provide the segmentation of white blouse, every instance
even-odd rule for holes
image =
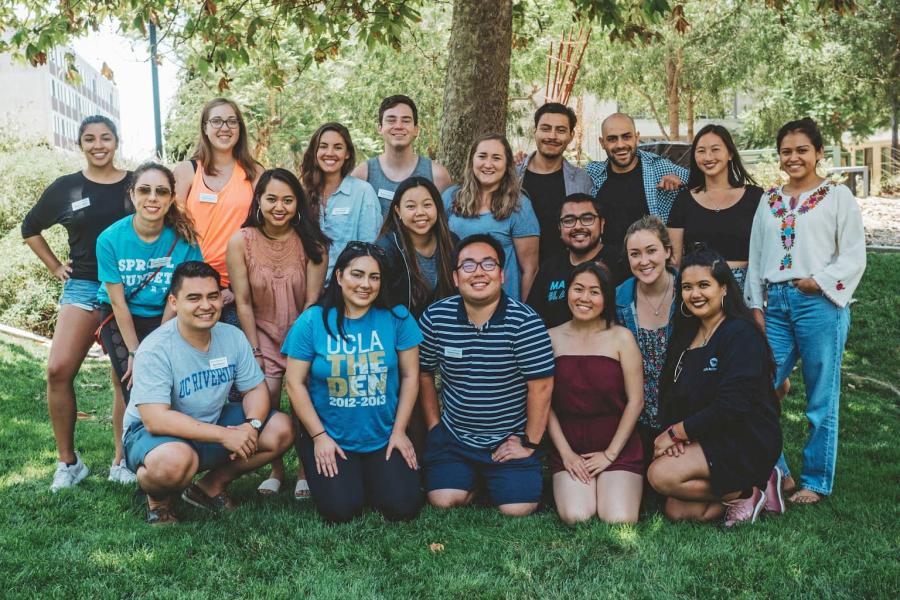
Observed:
[[[825,182],[817,188],[800,194],[794,209],[790,207],[790,196],[784,195],[782,187],[771,189],[763,195],[754,217],[751,235],[745,297],[750,308],[763,308],[767,283],[775,283],[811,277],[819,284],[825,297],[839,307],[847,305],[860,281],[866,266],[865,233],[860,209],[854,196],[846,186]]]

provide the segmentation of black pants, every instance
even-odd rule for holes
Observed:
[[[661,495],[650,485],[646,475],[647,470],[650,464],[654,459],[654,444],[655,440],[664,430],[638,423],[636,428],[644,450],[644,466],[645,468],[643,502],[645,506],[649,506],[655,509],[662,510],[665,503],[665,497]]]
[[[297,441],[297,450],[305,469],[313,501],[322,518],[333,523],[347,522],[361,514],[367,505],[377,510],[389,521],[403,521],[412,519],[418,514],[423,502],[420,486],[420,472],[410,469],[398,450],[393,451],[389,460],[385,460],[386,446],[373,452],[361,453],[345,451],[348,460],[337,457],[338,475],[329,478],[317,473],[314,452],[314,442],[302,429]]]
[[[111,365],[120,381],[128,367],[128,349],[123,339],[116,319],[112,317],[100,331],[101,341],[110,358]],[[139,341],[143,341],[149,334],[160,326],[162,315],[155,317],[139,317],[132,315],[135,331]],[[113,311],[109,305],[102,305],[101,310],[101,315],[104,319]],[[130,391],[125,384],[121,384],[126,406],[130,399]]]

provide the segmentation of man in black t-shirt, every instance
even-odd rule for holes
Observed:
[[[689,176],[687,170],[658,155],[638,149],[640,136],[631,117],[623,113],[613,113],[602,122],[600,143],[607,155],[609,160],[589,162],[586,168],[594,183],[591,193],[596,196],[604,210],[606,225],[604,232],[605,243],[622,250],[625,232],[630,224],[648,214],[656,215],[665,223],[677,193]],[[623,251],[619,262],[618,269],[626,268]]]
[[[577,193],[589,194],[593,183],[587,172],[569,163],[563,155],[573,137],[577,119],[571,108],[559,103],[546,103],[537,109],[534,115],[535,127],[534,137],[537,150],[525,159],[518,169],[523,189],[530,199],[540,225],[539,261],[543,261],[565,253],[558,234],[557,223],[560,206],[567,196]]]
[[[617,285],[627,277],[613,270],[615,259],[615,250],[601,241],[604,228],[604,216],[599,203],[588,194],[574,194],[567,197],[560,208],[557,221],[560,240],[566,251],[543,262],[537,274],[527,302],[541,317],[548,328],[555,327],[571,319],[566,297],[566,284],[573,271],[578,265],[591,260],[605,263],[612,272],[614,284]]]

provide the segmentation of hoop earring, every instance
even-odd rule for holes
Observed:
[[[257,219],[260,226],[264,224],[264,221],[261,214],[261,210],[258,206],[257,211]]]
[[[721,307],[724,313],[725,307],[724,302],[725,296],[728,294],[723,294],[723,295],[721,298]]]
[[[301,222],[301,221],[299,213],[300,212],[295,213],[295,218],[291,220],[291,224],[299,226]]]
[[[684,312],[686,311],[686,307],[684,301],[680,304],[680,311],[683,316],[687,318],[691,318],[694,316],[690,311]]]
[[[738,182],[740,181],[740,176],[736,166],[732,160],[727,161],[729,165],[729,169],[735,181]]]

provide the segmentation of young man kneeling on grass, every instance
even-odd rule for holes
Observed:
[[[253,356],[252,348],[239,328],[218,322],[223,305],[219,274],[205,262],[190,261],[180,264],[174,272],[167,301],[177,316],[161,326],[142,342],[134,360],[133,390],[124,420],[124,445],[127,463],[148,499],[148,524],[177,523],[172,507],[173,498],[183,490],[182,498],[192,505],[211,511],[229,510],[235,507],[225,491],[229,483],[243,474],[267,464],[284,453],[293,441],[292,425],[287,415],[270,409],[268,394],[263,375]],[[244,395],[242,403],[230,403],[226,400],[233,384]],[[203,471],[207,474],[192,485],[194,475]]]

